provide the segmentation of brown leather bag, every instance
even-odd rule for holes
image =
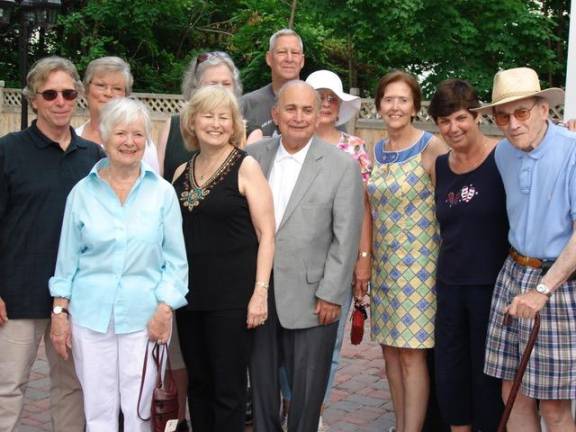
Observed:
[[[148,359],[148,348],[146,351],[143,367],[137,408],[138,416],[142,421],[151,421],[151,428],[152,432],[164,432],[166,424],[169,420],[178,418],[178,401],[176,388],[171,368],[167,345],[163,344],[155,343],[152,352],[152,357],[157,374],[156,384],[153,392],[150,417],[144,419],[140,414],[140,406]],[[166,355],[167,365],[164,382],[162,382],[162,367],[164,354]]]

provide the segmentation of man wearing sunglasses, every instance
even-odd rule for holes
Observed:
[[[60,432],[80,432],[84,430],[84,419],[82,394],[71,359],[66,361],[56,354],[50,338],[51,321],[59,322],[69,319],[67,310],[53,307],[48,288],[48,279],[54,272],[59,239],[66,198],[72,187],[87,174],[95,163],[104,156],[99,146],[75,135],[70,123],[82,85],[75,67],[70,61],[59,57],[49,57],[37,61],[28,74],[24,93],[37,116],[32,125],[23,131],[9,134],[0,139],[0,432],[16,431],[22,410],[25,389],[40,342],[43,337],[50,369],[50,410],[53,430]]]
[[[549,432],[561,432],[576,431],[576,427],[570,409],[570,400],[576,397],[576,245],[576,134],[548,120],[549,108],[563,104],[564,92],[557,88],[541,90],[538,76],[534,70],[527,68],[516,68],[499,72],[495,75],[492,96],[492,103],[476,110],[482,113],[492,113],[495,122],[506,138],[497,145],[495,156],[496,162],[505,187],[510,228],[508,238],[511,246],[510,253],[497,279],[489,322],[484,371],[489,375],[503,379],[502,394],[505,402],[510,393],[514,376],[533,324],[534,315],[539,312],[541,319],[541,328],[507,427],[511,431],[540,431],[537,404]],[[506,312],[515,318],[510,325],[505,325],[503,321]]]

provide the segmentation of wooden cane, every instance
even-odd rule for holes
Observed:
[[[533,326],[526,346],[521,358],[521,360],[515,375],[510,393],[503,413],[498,426],[497,432],[506,432],[506,425],[516,398],[529,360],[539,332],[540,326],[540,317],[539,313],[536,313]],[[503,325],[509,325],[512,317],[507,313],[506,313],[503,320]]]

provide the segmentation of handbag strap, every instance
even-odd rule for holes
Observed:
[[[511,411],[518,393],[522,380],[525,371],[538,335],[540,327],[540,317],[539,313],[536,313],[532,329],[526,346],[522,355],[520,363],[514,377],[513,384],[508,397],[505,408],[499,423],[497,432],[506,432],[506,424],[510,416]],[[503,320],[503,325],[509,325],[512,317],[506,313]]]
[[[155,388],[162,388],[162,367],[164,354],[166,357],[167,365],[166,374],[166,387],[170,389],[174,389],[176,385],[173,375],[170,361],[169,350],[166,344],[160,344],[156,342],[152,350],[152,356],[156,370],[156,383]],[[137,414],[141,421],[149,421],[152,417],[143,418],[140,413],[140,407],[148,360],[148,345],[145,354],[143,366],[137,406]]]
[[[147,418],[143,418],[140,414],[140,406],[143,388],[144,383],[146,374],[148,358],[148,342],[147,342],[144,359],[142,372],[141,376],[141,380],[138,398],[137,407],[137,414],[140,420],[145,421],[149,421],[150,417]]]
[[[156,341],[152,350],[152,358],[154,361],[154,365],[156,368],[156,388],[162,387],[162,358],[163,354],[160,351],[160,344]],[[140,415],[140,403],[142,400],[142,391],[144,387],[144,382],[146,379],[146,366],[148,363],[148,342],[146,345],[146,352],[144,355],[144,363],[142,366],[142,376],[140,379],[140,390],[138,393],[138,404],[136,407],[139,419],[143,421],[148,421],[152,417],[144,418]],[[167,344],[161,344],[165,346]]]

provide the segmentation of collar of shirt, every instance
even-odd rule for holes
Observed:
[[[159,178],[156,172],[145,162],[141,160],[141,167],[138,182],[140,182],[144,176],[147,176],[154,180],[158,180]],[[88,175],[93,178],[97,178],[102,181],[103,181],[99,173],[99,170],[105,167],[109,166],[109,158],[106,157],[98,161],[93,167]]]
[[[268,89],[270,94],[270,96],[271,94],[276,101],[277,95],[274,91],[274,90],[271,82],[269,85],[268,83]]]
[[[309,150],[312,141],[312,137],[305,146],[297,152],[292,154],[287,151],[284,146],[280,138],[280,144],[277,151],[274,163],[282,162],[284,160],[291,159],[298,163],[301,167],[303,164]]]
[[[45,148],[51,146],[56,146],[60,148],[60,144],[54,141],[49,138],[37,127],[36,120],[34,120],[29,128],[32,138],[33,143],[39,148]],[[71,138],[70,145],[66,151],[68,152],[78,147],[85,148],[86,144],[77,139],[77,135],[72,127],[68,127],[70,128]]]
[[[535,160],[542,158],[545,153],[550,146],[552,141],[554,141],[554,138],[558,131],[559,126],[548,120],[547,129],[543,137],[537,147],[529,152],[525,152],[514,147],[513,147],[516,152],[516,156],[520,159],[524,157],[528,157]],[[508,142],[509,145],[512,146],[512,144]]]

